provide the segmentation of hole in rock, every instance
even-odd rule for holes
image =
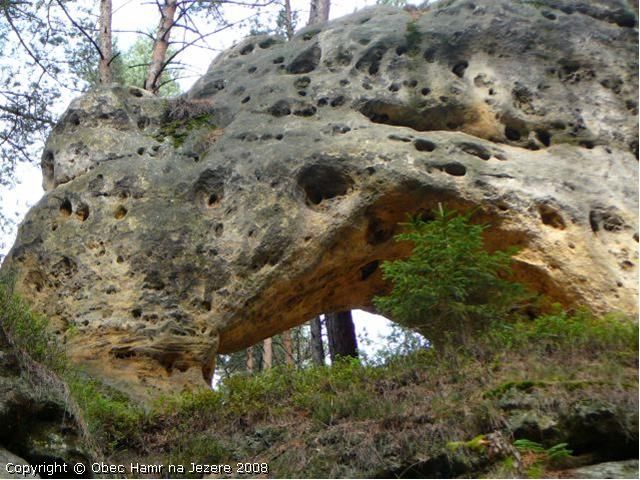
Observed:
[[[65,198],[62,202],[59,208],[60,212],[63,216],[70,216],[72,213],[72,205],[70,201],[70,200]]]
[[[142,117],[137,120],[137,126],[140,130],[144,130],[150,123],[150,122],[149,118],[145,117]]]
[[[346,102],[346,98],[344,96],[340,95],[333,99],[330,103],[331,107],[336,107],[341,106]]]
[[[216,193],[211,193],[208,198],[207,203],[208,206],[212,206],[217,203],[218,203],[219,199]]]
[[[379,260],[375,260],[367,264],[360,269],[361,276],[361,280],[366,280],[372,275],[373,275],[378,268],[379,264]]]
[[[618,213],[617,207],[603,207],[599,206],[592,209],[589,214],[589,221],[591,228],[594,233],[597,233],[601,228],[609,232],[619,232],[628,226]]]
[[[215,169],[207,169],[202,172],[194,183],[191,194],[193,199],[203,208],[206,209],[218,206],[224,197],[224,183],[227,176],[227,170],[220,167]]]
[[[540,129],[539,129],[535,131],[536,137],[545,147],[549,147],[551,143],[551,136],[548,131]]]
[[[550,226],[557,229],[564,230],[566,227],[565,221],[559,212],[554,208],[547,204],[543,204],[538,207],[538,210],[543,224]]]
[[[262,41],[258,44],[261,49],[265,49],[269,48],[279,42],[274,38],[269,38]]]
[[[475,143],[466,142],[459,144],[459,148],[464,152],[482,159],[483,160],[489,160],[491,157],[491,153],[488,149],[481,145]]]
[[[298,78],[294,81],[294,86],[299,89],[303,89],[308,87],[309,86],[311,82],[311,78],[307,76],[303,76]]]
[[[75,213],[78,218],[83,222],[87,220],[89,216],[89,207],[88,205],[83,203],[83,204],[79,205]]]
[[[298,175],[297,183],[304,193],[306,198],[306,203],[310,205],[318,205],[324,200],[345,195],[354,183],[351,177],[341,168],[336,166],[319,164],[304,167]]]
[[[286,67],[286,71],[291,74],[295,74],[308,73],[316,69],[321,59],[322,51],[318,45],[315,45],[301,53]]]
[[[441,167],[444,172],[450,175],[455,176],[462,176],[466,175],[467,170],[465,166],[459,163],[455,162],[451,162],[446,164]]]
[[[374,122],[390,125],[408,127],[418,131],[453,130],[463,130],[466,123],[473,123],[476,118],[476,113],[459,104],[440,104],[427,108],[419,108],[411,105],[376,99],[365,101],[360,108],[360,112]]]
[[[123,218],[127,215],[128,211],[124,206],[120,205],[120,207],[119,205],[114,213],[114,218],[119,220]]]
[[[462,78],[463,77],[465,72],[469,65],[467,61],[462,61],[456,64],[455,64],[452,70],[453,73],[460,78]]]
[[[435,143],[425,139],[416,139],[414,142],[414,146],[416,150],[421,151],[426,151],[430,152],[435,150],[436,146]]]
[[[242,55],[246,55],[250,53],[254,50],[254,44],[250,43],[249,43],[240,50],[240,54]]]
[[[507,126],[505,128],[505,137],[510,140],[512,141],[516,141],[520,140],[521,136],[521,134],[517,129]]]
[[[69,122],[74,126],[79,126],[80,124],[80,120],[79,115],[75,112],[74,112],[69,115]]]
[[[285,100],[280,100],[277,102],[268,109],[268,111],[272,116],[277,117],[281,117],[286,116],[291,114],[291,109],[289,103]]]
[[[390,240],[393,236],[395,232],[395,225],[384,221],[385,220],[375,217],[370,218],[367,226],[366,235],[366,240],[369,245],[380,245]]]
[[[356,69],[361,70],[366,70],[371,75],[375,75],[378,73],[382,59],[389,47],[384,42],[378,42],[366,51],[356,64]]]

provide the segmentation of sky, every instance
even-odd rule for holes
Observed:
[[[42,189],[42,177],[39,165],[19,163],[16,170],[16,182],[13,188],[0,188],[1,209],[19,222],[30,208],[37,203],[44,193]],[[113,0],[113,23],[112,27],[115,32],[143,30],[150,31],[156,28],[159,18],[155,2],[135,0]],[[217,53],[226,49],[243,39],[248,29],[233,28],[214,35],[207,43],[216,50],[198,49],[189,54],[190,71],[191,76],[180,80],[181,89],[185,91],[204,73]],[[383,336],[389,332],[389,321],[382,317],[357,310],[352,313],[359,336],[367,333],[373,345],[368,349],[374,349],[382,340]],[[376,4],[375,0],[333,0],[331,5],[330,20],[352,13],[361,8]],[[250,17],[251,13],[245,8],[238,6],[229,6],[225,11],[226,18],[234,23]],[[308,18],[308,0],[291,0],[292,10],[300,10],[299,21],[302,26]],[[114,33],[120,48],[125,50],[134,43],[138,35],[133,33]],[[12,235],[0,238],[0,254],[6,254],[14,242],[15,230]],[[263,14],[275,11],[273,7],[263,7],[259,14]],[[412,4],[419,4],[419,1],[408,1]]]

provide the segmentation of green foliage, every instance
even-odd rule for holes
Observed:
[[[471,327],[477,327],[496,319],[504,319],[517,302],[525,298],[522,286],[502,278],[510,273],[511,256],[516,252],[512,250],[489,253],[484,249],[482,233],[487,226],[471,224],[471,213],[460,215],[440,208],[431,222],[413,218],[404,225],[406,232],[396,236],[396,240],[413,243],[413,251],[408,259],[382,263],[383,279],[393,282],[393,290],[389,296],[374,298],[375,305],[389,317],[407,326],[417,329],[430,340],[443,340],[443,333],[451,332],[456,340],[463,339]]]
[[[202,129],[213,130],[217,127],[212,122],[212,116],[208,113],[200,113],[186,119],[173,120],[163,124],[155,138],[161,143],[165,137],[169,137],[174,148],[180,148],[188,138],[191,133]]]
[[[420,47],[422,38],[422,34],[419,30],[418,25],[415,21],[411,21],[407,23],[405,38],[408,54],[414,56],[420,53]]]
[[[114,68],[114,77],[121,83],[127,85],[131,85],[143,88],[147,73],[149,63],[151,58],[153,46],[153,40],[149,37],[145,36],[137,39],[135,43],[125,52],[121,56],[121,60]],[[159,90],[159,96],[175,96],[181,93],[177,80],[176,70],[169,65],[163,72],[158,84],[162,85]],[[169,48],[166,55],[169,59],[176,52],[171,48]]]
[[[126,444],[130,446],[140,443],[141,430],[145,419],[145,413],[141,406],[134,403],[125,395],[77,371],[66,374],[66,380],[73,397],[78,404],[87,423],[91,434],[101,445],[106,446],[109,451]]]
[[[67,365],[66,358],[64,352],[54,336],[48,329],[48,319],[32,312],[26,303],[13,290],[13,277],[6,275],[0,278],[0,324],[5,332],[17,349],[25,353],[34,361],[42,364],[58,373],[63,372]]]
[[[175,447],[169,452],[167,464],[184,465],[186,472],[178,475],[177,478],[202,478],[202,474],[195,473],[189,473],[192,462],[201,465],[214,465],[223,463],[229,459],[229,453],[219,440],[208,434],[201,434],[193,436],[186,431],[175,433],[185,440],[176,443]]]
[[[455,451],[461,448],[465,448],[470,450],[483,451],[485,448],[485,440],[486,438],[484,434],[481,434],[468,441],[453,441],[447,443],[447,448],[452,451]]]
[[[495,322],[486,335],[487,341],[507,349],[521,349],[529,351],[534,349],[542,353],[550,353],[556,351],[579,351],[584,356],[599,355],[605,351],[607,355],[616,356],[623,360],[627,357],[626,352],[638,351],[638,323],[619,314],[610,314],[598,317],[585,310],[579,310],[571,314],[561,310],[558,305],[555,312],[539,316],[532,320],[519,320],[515,322]]]
[[[547,448],[537,442],[526,439],[518,439],[512,443],[518,450],[518,451],[528,456],[524,458],[525,468],[525,472],[528,478],[538,478],[545,477],[545,469],[571,456],[572,450],[568,449],[568,443],[559,443]]]

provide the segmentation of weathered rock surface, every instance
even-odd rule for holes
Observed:
[[[319,27],[305,28],[289,43],[275,37],[251,37],[219,57],[184,98],[170,101],[153,98],[139,90],[116,87],[96,90],[73,102],[48,141],[43,163],[47,194],[28,215],[3,268],[18,271],[18,288],[37,310],[49,316],[62,338],[70,327],[79,332],[69,342],[70,354],[102,377],[141,392],[147,387],[170,388],[194,381],[194,366],[210,377],[216,352],[233,352],[307,320],[318,313],[355,308],[372,309],[371,298],[385,290],[378,264],[408,253],[391,239],[408,213],[426,215],[440,203],[463,211],[477,207],[476,220],[492,224],[486,235],[489,248],[519,246],[517,272],[522,281],[562,303],[585,305],[597,311],[636,312],[638,224],[637,21],[632,7],[623,1],[540,0],[535,2],[504,0],[480,2],[453,0],[414,13],[386,7],[367,9]]]
[[[638,478],[639,470],[639,464],[638,460],[625,460],[627,461],[607,462],[587,466],[571,470],[569,473],[572,478],[599,479],[614,478]]]
[[[37,371],[27,372],[0,327],[0,478],[24,478],[17,474],[12,477],[6,470],[6,464],[11,463],[23,465],[47,465],[57,462],[60,469],[63,464],[67,464],[69,473],[74,463],[81,462],[88,464],[89,450],[82,437],[79,426],[67,409],[66,400],[48,384],[42,383]]]
[[[17,473],[16,470],[15,465],[28,465],[29,463],[25,460],[0,447],[0,478],[40,478],[39,474],[35,476],[29,474]]]

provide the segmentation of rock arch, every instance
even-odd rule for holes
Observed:
[[[624,2],[589,2],[588,7],[571,11],[557,7],[559,2],[498,0],[478,3],[456,0],[413,12],[379,6],[299,33],[289,42],[269,37],[251,38],[221,55],[184,97],[167,101],[116,85],[98,89],[74,101],[48,140],[43,161],[47,194],[28,214],[3,268],[17,271],[17,287],[35,309],[48,316],[75,361],[115,385],[145,396],[149,391],[174,389],[211,375],[215,353],[238,350],[326,311],[371,307],[371,298],[385,289],[376,264],[408,253],[391,239],[405,215],[426,213],[440,203],[462,211],[477,209],[476,220],[492,224],[486,238],[489,248],[520,245],[517,270],[524,282],[566,304],[577,303],[599,311],[637,311],[637,65],[629,64],[638,49],[635,15]]]

